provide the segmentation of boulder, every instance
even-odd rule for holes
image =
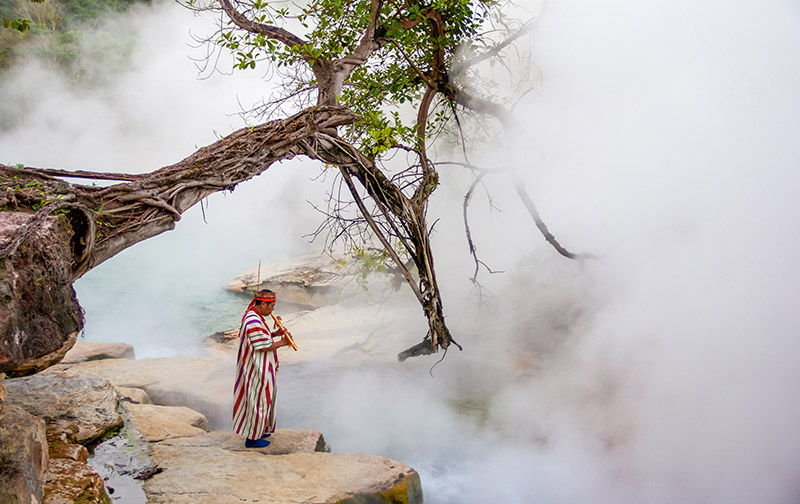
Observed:
[[[9,371],[9,375],[14,377],[27,376],[37,373],[61,361],[69,350],[77,340],[78,332],[74,332],[67,335],[61,345],[44,355],[37,357],[30,357],[24,362],[19,364],[13,371]]]
[[[82,445],[75,443],[49,443],[49,455],[51,459],[64,458],[82,463],[86,463],[88,459],[88,450]]]
[[[122,425],[122,419],[117,412],[117,395],[111,384],[105,379],[55,372],[44,372],[32,376],[6,380],[8,392],[7,404],[13,404],[42,419],[50,426],[63,431],[72,431],[78,443],[85,444],[101,437],[108,432]]]
[[[79,443],[87,443],[104,435],[123,421],[115,411],[117,404],[116,393],[108,381],[94,378],[53,373],[41,373],[33,376],[8,380],[6,382],[9,393],[7,409],[16,408],[36,417],[46,428],[43,446],[48,452],[49,463],[46,472],[36,475],[35,481],[43,487],[37,501],[52,504],[79,502],[94,503],[110,502],[105,492],[102,478],[87,464],[88,450]]]
[[[75,433],[64,430],[56,425],[47,425],[47,440],[49,451],[49,455],[51,459],[58,458],[66,458],[83,463],[87,462],[88,456],[88,451],[84,446],[77,443]]]
[[[135,352],[133,346],[123,343],[111,343],[76,341],[61,361],[63,363],[72,363],[95,360],[108,359],[135,359]]]
[[[43,498],[45,473],[48,463],[48,457],[45,424],[43,420],[34,416],[17,406],[6,403],[0,415],[0,502],[5,503],[26,504],[41,503]]]
[[[294,503],[302,502],[312,503],[422,503],[422,494],[418,473],[404,464],[382,457],[360,454],[333,454],[320,451],[282,454],[268,454],[270,447],[258,450],[244,449],[242,438],[231,432],[218,432],[166,441],[153,444],[154,456],[163,470],[144,483],[149,503],[198,504],[221,504],[247,502]],[[278,431],[271,437],[276,451],[283,452],[286,446],[282,439],[288,432]]]
[[[344,288],[343,276],[337,270],[338,262],[330,257],[318,255],[300,257],[287,262],[261,266],[259,284],[259,273],[257,269],[241,274],[224,288],[230,292],[250,297],[259,289],[269,289],[278,292],[278,306],[286,302],[313,309],[340,301]]]
[[[271,445],[262,449],[245,449],[244,438],[228,430],[207,432],[208,423],[203,424],[203,408],[219,416],[218,425],[228,427],[235,357],[232,352],[221,352],[213,358],[108,359],[58,365],[41,374],[84,375],[107,378],[127,400],[120,401],[120,410],[127,423],[119,433],[97,446],[89,462],[115,491],[114,497],[138,503],[220,503],[264,500],[269,494],[269,502],[351,502],[421,502],[421,488],[417,472],[401,463],[370,455],[325,453],[330,449],[320,433],[306,430],[279,430],[271,438]],[[350,320],[332,320],[331,332],[344,332],[341,328],[357,322]],[[281,358],[284,364],[303,352],[283,352]],[[169,408],[162,405],[186,405],[192,408]],[[151,397],[156,406],[144,403],[144,397]],[[314,353],[309,341],[308,353]]]
[[[29,375],[40,371],[61,360],[72,345],[83,326],[83,313],[73,288],[73,261],[84,257],[76,257],[79,242],[84,236],[76,232],[67,222],[86,218],[79,212],[70,212],[68,219],[63,215],[33,219],[31,214],[4,210],[0,215],[0,248],[6,248],[0,259],[0,371],[14,377]]]
[[[74,364],[58,364],[44,373],[59,372],[75,375],[79,374],[107,379],[115,386],[143,389],[155,404],[186,406],[205,415],[213,428],[229,426],[235,365],[235,355],[226,354],[213,358],[157,358],[133,360],[129,359],[108,359],[82,362]]]
[[[144,439],[149,442],[156,442],[178,437],[194,436],[208,432],[210,428],[208,421],[205,416],[187,407],[175,406],[163,406],[148,404],[136,404],[130,403],[127,407],[132,424],[141,434]]]
[[[119,395],[121,400],[136,404],[152,404],[152,401],[147,392],[139,388],[129,387],[115,387]]]
[[[106,493],[103,480],[98,473],[86,464],[65,458],[51,459],[48,469],[44,495],[44,504],[60,504],[87,503],[111,504],[111,500]]]

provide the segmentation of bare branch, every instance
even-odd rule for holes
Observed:
[[[464,197],[462,208],[463,218],[465,228],[465,232],[468,243],[470,253],[473,257],[475,264],[475,270],[471,280],[473,283],[477,283],[477,278],[480,266],[483,266],[490,274],[501,273],[503,271],[495,271],[478,258],[477,253],[477,249],[473,242],[468,219],[468,207],[475,189],[481,182],[486,173],[485,172],[478,175],[470,186]]]
[[[518,126],[518,121],[514,117],[509,110],[498,104],[489,100],[475,96],[450,84],[448,84],[443,91],[447,96],[458,104],[468,109],[490,115],[497,119],[503,125],[508,128]]]
[[[500,52],[519,38],[528,33],[535,27],[535,20],[531,19],[524,24],[520,29],[515,31],[508,37],[497,45],[486,51],[467,60],[458,63],[450,70],[452,75],[455,76],[485,60],[497,56]]]
[[[540,216],[534,203],[528,194],[522,182],[517,175],[512,172],[512,179],[517,192],[535,223],[547,242],[551,244],[560,254],[568,258],[580,260],[589,259],[597,259],[594,255],[585,253],[577,254],[570,252],[563,247],[550,232]]]
[[[389,253],[397,266],[400,270],[412,289],[419,302],[423,303],[423,296],[419,289],[416,285],[413,277],[395,251],[375,222],[371,215],[367,210],[356,189],[350,176],[345,167],[340,167],[341,172],[350,191],[363,215],[378,239]]]

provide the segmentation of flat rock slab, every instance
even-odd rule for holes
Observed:
[[[70,364],[59,364],[44,373],[61,372],[106,378],[116,387],[126,387],[144,390],[155,404],[163,405],[186,406],[205,415],[212,427],[229,426],[236,355],[230,354],[213,358],[187,358],[114,359],[96,360]]]
[[[88,342],[78,340],[66,354],[61,362],[64,363],[72,363],[95,360],[110,359],[135,359],[135,352],[133,346],[125,343],[116,343]]]
[[[211,429],[205,416],[196,411],[186,407],[176,406],[163,406],[148,404],[131,404],[126,405],[129,412],[129,417],[134,426],[141,434],[144,439],[149,442],[156,442],[171,438],[177,438],[204,434]]]
[[[144,486],[149,503],[198,504],[221,504],[246,502],[279,503],[326,503],[355,502],[422,503],[422,494],[418,473],[404,464],[382,457],[360,454],[334,454],[322,452],[310,452],[275,455],[265,453],[269,448],[250,450],[242,448],[243,440],[229,431],[208,434],[153,444],[154,457],[163,471],[149,479]],[[276,447],[280,449],[282,431],[273,434]],[[235,448],[230,445],[237,440]]]
[[[73,432],[78,443],[85,444],[102,436],[107,432],[122,425],[123,421],[116,410],[118,402],[116,392],[108,380],[87,376],[53,372],[44,372],[28,377],[4,380],[9,394],[5,404],[15,404],[31,414],[43,419],[49,426],[53,426],[60,430]]]
[[[265,448],[251,449],[245,448],[245,438],[229,430],[212,431],[206,434],[190,437],[167,439],[161,445],[192,447],[215,447],[234,452],[256,452],[268,455],[280,455],[296,453],[330,452],[330,447],[326,442],[322,433],[308,429],[278,429],[269,439],[272,443]]]

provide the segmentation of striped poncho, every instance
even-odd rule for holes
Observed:
[[[272,433],[275,429],[275,411],[277,358],[276,351],[264,351],[274,342],[269,329],[262,316],[250,309],[245,315],[239,335],[240,342],[237,359],[237,373],[234,389],[233,424],[234,431],[251,439],[259,439],[266,433]]]

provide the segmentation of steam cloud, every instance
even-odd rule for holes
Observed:
[[[473,319],[457,293],[468,289],[463,264],[449,259],[467,248],[464,239],[443,231],[459,227],[457,211],[437,225],[436,244],[449,260],[440,266],[450,323],[472,354],[449,356],[433,381],[400,373],[382,377],[389,395],[374,410],[400,412],[391,429],[413,448],[397,449],[398,440],[385,441],[385,449],[424,468],[433,502],[797,502],[800,497],[797,423],[800,419],[798,352],[798,266],[793,256],[800,239],[797,224],[800,151],[795,135],[800,127],[800,35],[797,3],[777,2],[755,5],[696,2],[686,6],[661,2],[605,4],[551,1],[537,33],[534,54],[542,73],[542,86],[518,110],[528,129],[507,140],[496,160],[517,166],[548,225],[569,249],[597,253],[601,259],[578,266],[553,257],[522,207],[511,197],[501,198],[504,214],[475,215],[474,229],[484,230],[477,243],[489,264],[509,270],[502,278],[485,279],[500,299],[497,315]],[[348,380],[337,400],[350,412],[358,411],[349,395],[380,396],[363,376]],[[454,418],[440,402],[488,397],[488,411]],[[353,414],[345,427],[355,433],[380,423],[376,417]],[[413,383],[421,397],[410,399],[401,388]],[[531,371],[529,351],[545,358]],[[354,435],[350,442],[359,450],[366,442]],[[491,189],[510,192],[498,179]],[[407,411],[426,412],[415,419]]]
[[[442,217],[433,236],[438,270],[450,326],[466,351],[452,353],[428,376],[430,361],[282,371],[282,380],[301,382],[309,392],[302,402],[282,392],[281,407],[292,425],[321,429],[337,451],[367,451],[400,459],[421,471],[427,502],[647,502],[787,503],[800,501],[800,372],[795,361],[800,347],[800,278],[794,252],[800,242],[799,212],[800,120],[800,9],[796,2],[598,2],[568,0],[549,2],[532,47],[543,82],[519,107],[527,130],[508,138],[502,150],[485,156],[517,167],[549,227],[568,248],[598,254],[600,259],[579,264],[558,257],[544,242],[502,176],[487,182],[505,211],[489,213],[486,199],[476,194],[471,216],[479,254],[503,275],[483,275],[484,284],[496,295],[494,307],[477,310],[468,279],[472,269],[461,227],[460,200],[464,174],[445,171],[431,211]],[[2,162],[110,171],[143,171],[171,163],[242,124],[227,114],[260,95],[264,85],[250,75],[199,80],[187,54],[188,27],[201,22],[170,3],[137,12],[130,25],[136,44],[130,71],[91,96],[69,87],[35,64],[19,70],[2,84],[3,112],[23,118],[0,138]],[[87,312],[87,339],[133,342],[140,356],[184,353],[200,329],[186,322],[190,314],[217,309],[212,291],[263,257],[281,258],[307,249],[297,237],[313,228],[316,217],[303,209],[303,200],[319,197],[305,180],[314,169],[296,164],[273,168],[229,197],[211,198],[207,225],[195,208],[173,232],[131,249],[80,280],[78,290]],[[289,206],[294,210],[265,218],[261,212]]]

